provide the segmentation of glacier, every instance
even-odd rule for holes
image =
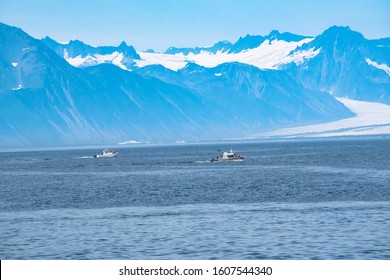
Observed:
[[[382,103],[358,101],[340,97],[336,99],[341,102],[350,110],[356,114],[356,116],[332,122],[314,125],[294,127],[251,135],[252,137],[259,138],[267,137],[272,138],[295,138],[330,137],[353,136],[386,135],[390,135],[390,106]]]
[[[318,51],[311,50],[303,51],[299,53],[289,54],[295,49],[303,44],[310,42],[313,39],[304,39],[298,42],[286,42],[281,40],[265,41],[258,47],[251,49],[242,51],[238,53],[230,53],[227,51],[219,51],[215,53],[206,51],[201,51],[197,53],[193,53],[191,52],[187,54],[182,53],[168,54],[152,53],[139,52],[141,60],[135,60],[135,64],[139,67],[156,64],[160,64],[172,70],[176,71],[185,67],[188,62],[196,63],[196,64],[207,67],[215,67],[223,63],[230,62],[239,62],[255,66],[262,69],[279,69],[281,65],[292,62],[297,63],[302,63],[303,60],[311,58],[318,54]]]

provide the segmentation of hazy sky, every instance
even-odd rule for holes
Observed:
[[[21,28],[32,36],[39,39],[47,35],[60,42],[78,39],[93,45],[117,45],[123,40],[132,45],[139,51],[152,48],[158,51],[164,51],[170,46],[182,47],[186,46],[190,47],[211,45],[221,40],[227,40],[234,42],[241,36],[250,35],[265,35],[274,29],[305,35],[318,35],[332,25],[348,25],[352,29],[360,32],[368,39],[390,37],[390,0],[293,0],[152,0],[0,0],[0,21]]]

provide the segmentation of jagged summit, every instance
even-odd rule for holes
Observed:
[[[266,38],[262,36],[258,35],[250,35],[248,34],[244,37],[240,37],[236,43],[231,47],[228,53],[237,53],[241,52],[245,50],[252,49],[257,47],[261,45],[260,44],[264,42]]]
[[[101,63],[113,63],[122,68],[131,69],[134,64],[134,59],[140,59],[139,55],[136,51],[133,46],[127,45],[125,41],[122,41],[117,47],[113,46],[101,46],[95,47],[87,44],[77,39],[69,41],[67,44],[61,44],[48,37],[46,37],[41,40],[45,44],[59,55],[72,62],[72,65],[79,67],[85,67],[95,65]]]
[[[351,54],[360,52],[360,50],[365,49],[371,48],[372,43],[368,40],[364,38],[362,34],[356,31],[351,30],[349,26],[332,26],[327,29],[321,34],[316,37],[311,41],[300,48],[301,50],[313,48],[316,49],[322,49],[322,52],[328,52],[329,54],[336,53],[347,53]]]
[[[352,30],[351,29],[349,26],[334,25],[326,29],[323,33],[332,33],[349,32],[357,32]]]
[[[219,52],[225,52],[231,48],[232,44],[228,41],[224,40],[225,41],[220,41],[213,45],[208,47],[202,47],[188,48],[184,47],[184,48],[169,47],[164,53],[165,54],[178,54],[180,53],[184,55],[187,55],[191,53],[194,54],[199,54],[203,51],[204,52],[209,52],[215,54]]]
[[[282,40],[286,42],[296,42],[309,38],[313,38],[310,36],[306,36],[294,34],[289,32],[285,32],[281,33],[277,30],[272,30],[265,38],[271,41],[276,40]]]
[[[125,41],[122,41],[119,45],[118,47],[120,48],[124,48],[128,46]]]
[[[61,44],[50,37],[49,36],[46,36],[40,40],[48,44],[50,43],[53,44]]]
[[[321,35],[317,36],[316,40],[317,39],[319,39],[331,41],[341,41],[339,40],[354,42],[360,42],[364,40],[366,40],[362,34],[356,31],[351,30],[349,26],[332,26],[325,30]]]

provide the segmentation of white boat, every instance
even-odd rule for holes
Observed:
[[[232,148],[229,152],[223,152],[221,155],[211,159],[210,162],[239,162],[243,161],[244,157],[239,155],[237,155],[233,152]]]
[[[104,149],[101,154],[98,154],[93,157],[98,158],[109,158],[116,157],[118,154],[118,152],[113,150]]]

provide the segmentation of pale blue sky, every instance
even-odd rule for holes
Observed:
[[[368,39],[390,37],[390,0],[294,0],[139,0],[0,0],[0,21],[10,25],[18,26],[35,38],[41,38],[47,35],[58,41],[64,42],[73,39],[79,39],[91,45],[117,45],[123,40],[132,45],[138,50],[154,49],[158,51],[164,51],[170,46],[182,47],[186,46],[190,47],[211,45],[221,40],[227,40],[234,42],[241,36],[250,35],[265,35],[274,29],[305,35],[318,35],[331,25],[348,25],[352,29],[360,32]]]

